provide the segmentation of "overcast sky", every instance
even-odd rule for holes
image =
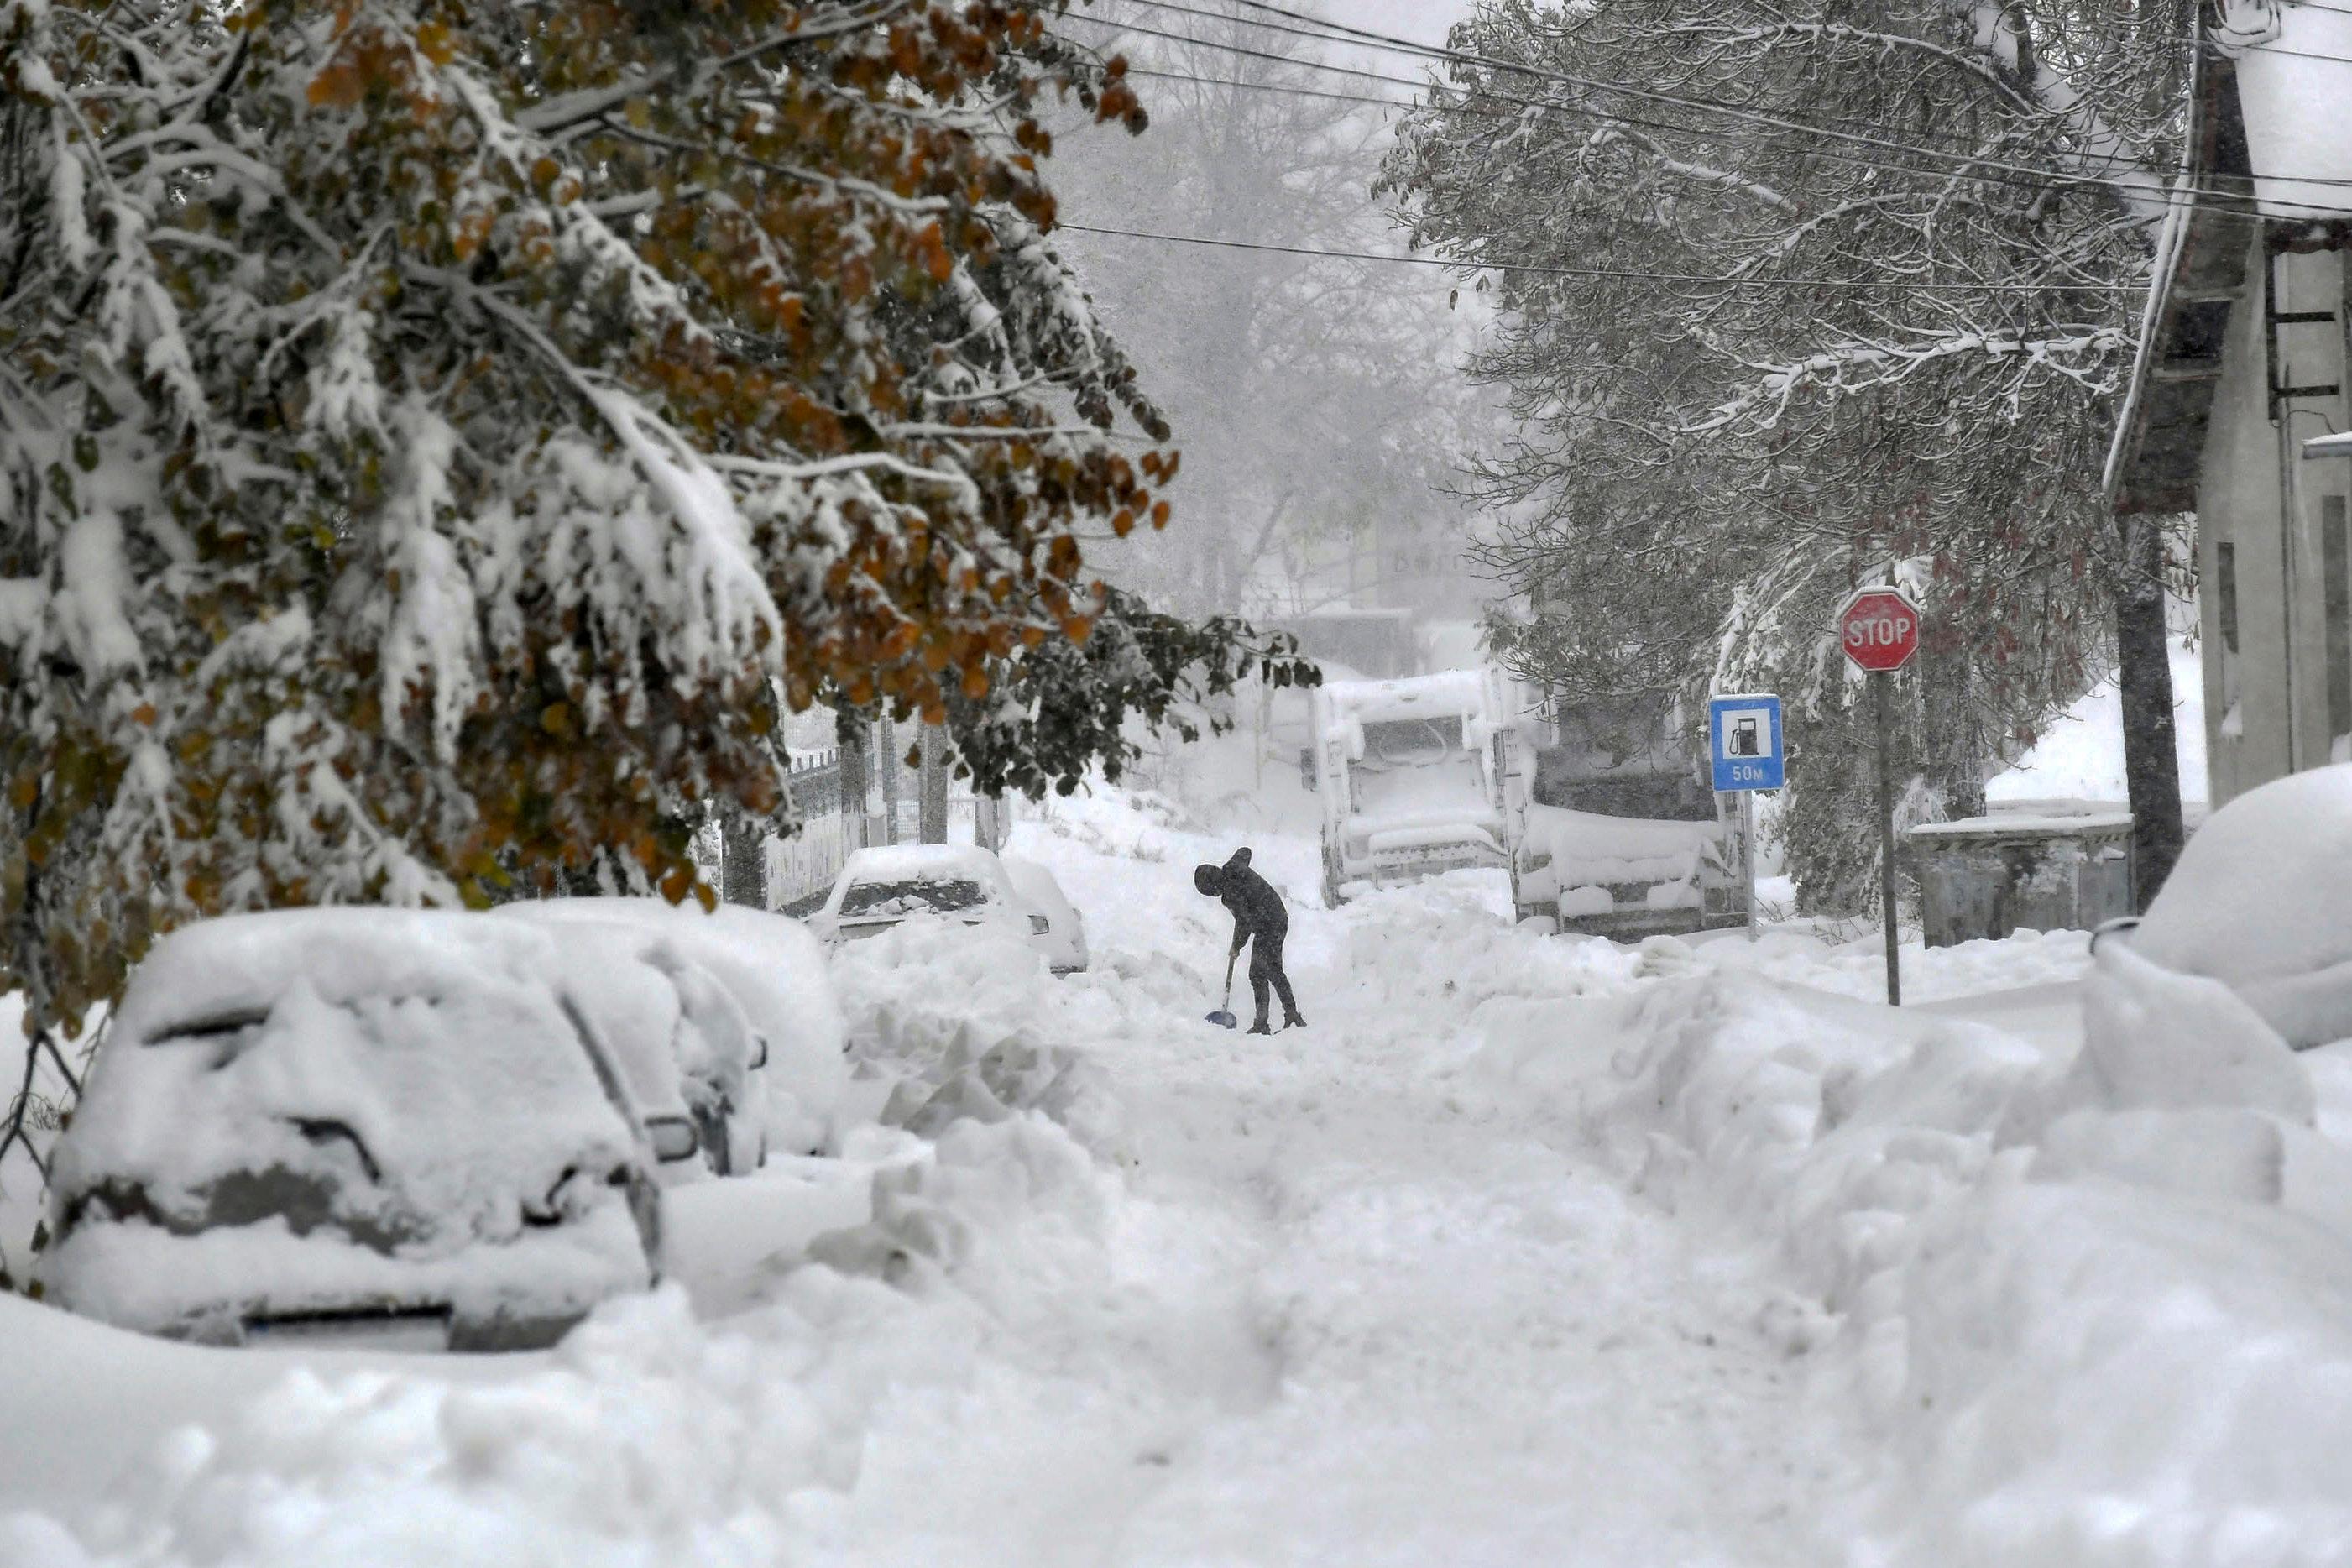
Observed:
[[[1443,44],[1449,25],[1469,12],[1471,0],[1328,0],[1319,10],[1327,18],[1371,30],[1391,33],[1433,44]]]

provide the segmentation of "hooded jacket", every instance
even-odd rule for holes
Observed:
[[[1196,872],[1196,885],[1205,891],[1214,891],[1235,921],[1235,948],[1246,937],[1279,937],[1287,933],[1287,910],[1282,896],[1268,881],[1250,868],[1250,849],[1240,847],[1222,868],[1202,866]]]

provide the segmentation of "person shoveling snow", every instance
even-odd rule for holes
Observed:
[[[1269,987],[1279,994],[1285,1009],[1285,1027],[1305,1026],[1281,959],[1288,922],[1284,900],[1272,885],[1250,868],[1251,851],[1244,846],[1222,868],[1204,864],[1196,868],[1193,883],[1200,893],[1219,898],[1234,918],[1234,932],[1229,952],[1228,1000],[1232,963],[1246,943],[1253,943],[1249,974],[1255,1003],[1255,1020],[1249,1033],[1269,1035]]]

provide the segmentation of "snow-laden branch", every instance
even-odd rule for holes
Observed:
[[[2066,146],[2061,153],[2084,178],[2108,186],[2129,212],[2147,229],[2163,224],[2169,205],[2168,174],[2157,168],[2147,154],[2114,129],[2098,107],[2034,49],[2011,8],[1985,0],[1950,0],[1954,12],[1971,25],[1976,46],[2067,131]]]

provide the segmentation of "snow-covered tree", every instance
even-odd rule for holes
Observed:
[[[0,988],[26,991],[28,1027],[79,1019],[160,929],[207,911],[296,901],[481,901],[512,867],[545,879],[615,851],[631,881],[681,898],[695,881],[683,824],[709,805],[789,817],[771,690],[793,710],[833,699],[939,718],[1034,649],[1085,641],[1101,603],[1075,534],[1160,525],[1165,454],[1122,455],[1107,433],[1122,410],[1154,437],[1165,430],[1053,248],[1040,112],[1066,100],[1138,130],[1143,114],[1121,73],[1050,30],[1063,0],[752,0],[731,5],[460,4],[460,0],[0,0]]]
[[[1455,48],[1490,63],[1453,62],[1401,137],[1387,174],[1419,242],[1486,274],[1499,288],[1500,326],[1474,368],[1507,389],[1521,434],[1482,463],[1477,480],[1505,520],[1488,558],[1546,611],[1511,637],[1525,673],[1577,697],[1778,689],[1792,699],[1805,752],[1791,771],[1791,852],[1805,893],[1841,903],[1868,887],[1876,847],[1849,830],[1868,786],[1867,749],[1830,623],[1852,585],[1893,575],[1922,599],[1929,627],[1922,659],[1905,680],[1922,798],[1958,812],[1979,807],[1986,768],[2106,668],[2125,551],[2098,490],[2103,450],[2132,349],[2163,183],[2149,172],[2174,164],[2182,38],[2065,0],[2019,5],[1910,0],[1870,10],[1693,0],[1567,6],[1488,0],[1452,35]]]

